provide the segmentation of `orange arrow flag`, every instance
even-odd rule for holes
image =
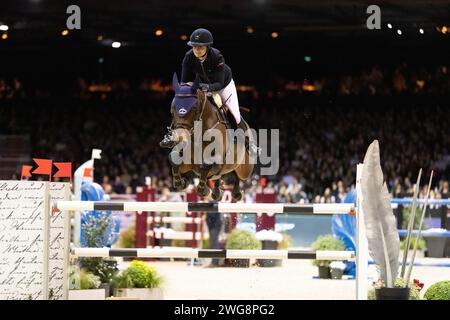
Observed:
[[[27,165],[23,165],[22,168],[21,176],[21,180],[25,177],[32,177],[32,175],[30,171],[31,171],[32,167],[32,166]]]
[[[51,181],[52,165],[52,160],[44,159],[39,159],[33,158],[33,161],[39,166],[31,173],[36,174],[49,175],[49,181]]]
[[[66,177],[70,178],[71,181],[72,179],[72,163],[68,162],[55,162],[54,164],[58,169],[59,171],[53,176],[54,178],[59,177]]]

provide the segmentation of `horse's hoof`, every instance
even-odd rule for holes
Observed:
[[[187,183],[186,179],[182,178],[180,179],[174,179],[173,184],[174,188],[175,188],[180,191],[185,189],[187,185]]]
[[[200,182],[197,187],[197,192],[199,196],[204,197],[208,195],[210,191],[210,188],[204,182]]]
[[[212,199],[218,201],[222,200],[223,195],[223,191],[220,189],[213,189],[212,192],[211,197],[212,195]]]
[[[232,198],[237,201],[241,200],[243,196],[242,192],[240,191],[238,192],[233,192],[232,194]]]

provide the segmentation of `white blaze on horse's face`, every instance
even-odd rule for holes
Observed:
[[[201,58],[204,56],[207,50],[207,47],[205,46],[194,46],[193,49],[194,55],[198,58],[200,59]]]

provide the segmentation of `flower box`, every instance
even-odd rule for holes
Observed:
[[[330,267],[320,266],[318,266],[318,277],[321,279],[331,279],[331,272]]]
[[[283,237],[281,233],[270,230],[261,230],[255,234],[257,239],[261,241],[262,246],[262,250],[277,250],[280,242],[282,241]],[[258,259],[257,262],[260,267],[274,267],[282,265],[282,259]]]
[[[102,289],[96,289],[76,290],[69,290],[69,294],[68,297],[69,300],[105,300],[105,289],[101,288]]]
[[[281,266],[282,264],[282,260],[280,259],[257,259],[258,265],[261,267],[274,267]],[[267,240],[263,240],[261,241],[262,245],[262,250],[277,250],[278,248],[278,241]]]
[[[393,288],[381,287],[383,288],[379,288],[375,289],[376,296],[376,300],[409,300],[410,291],[408,287],[404,288],[396,288],[398,287]]]
[[[114,290],[114,296],[117,297],[124,297],[137,299],[144,300],[163,300],[163,290],[160,288],[151,288],[153,289],[145,288],[118,288]]]

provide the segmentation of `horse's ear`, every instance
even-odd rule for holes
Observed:
[[[196,75],[195,79],[192,86],[192,92],[195,93],[196,93],[196,92],[199,87],[200,80],[198,75]]]
[[[180,87],[180,85],[178,81],[177,73],[175,72],[173,76],[172,85],[173,83],[173,89],[175,92],[176,94],[179,91]]]

